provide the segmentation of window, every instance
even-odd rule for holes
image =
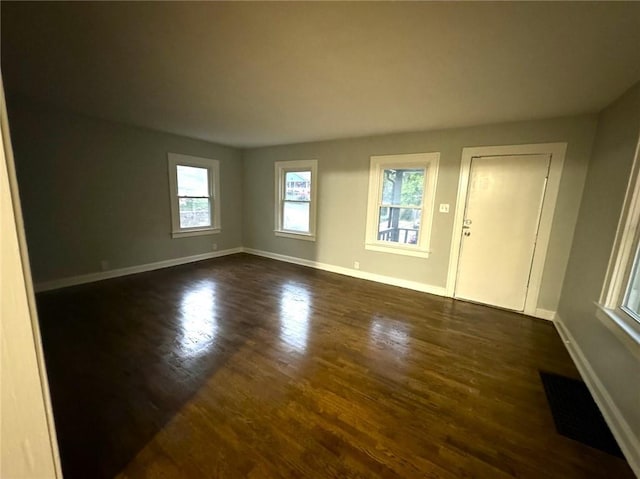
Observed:
[[[428,257],[439,156],[439,152],[371,157],[366,239],[365,248],[370,250],[422,257]]]
[[[638,353],[640,342],[640,182],[640,143],[639,141],[634,163],[627,190],[625,200],[603,289],[598,305],[597,316],[608,326],[616,326],[611,329]]]
[[[220,227],[219,162],[215,160],[178,154],[168,153],[171,201],[172,237],[176,238],[180,237],[220,233]]]
[[[276,236],[280,236],[315,241],[316,206],[317,160],[302,160],[300,161],[284,161],[275,163],[275,189],[276,193],[275,232]]]

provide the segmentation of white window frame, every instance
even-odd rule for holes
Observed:
[[[640,245],[640,136],[638,143],[622,210],[604,284],[600,298],[597,304],[596,316],[618,336],[636,355],[640,358],[640,316],[623,307],[634,265],[636,261],[640,262],[640,253],[636,259],[636,253]]]
[[[428,258],[430,253],[430,242],[432,225],[434,213],[435,199],[440,153],[435,151],[430,153],[424,153],[374,156],[370,157],[370,168],[365,249],[374,251],[419,257]],[[382,195],[383,173],[385,169],[414,169],[416,168],[424,168],[426,172],[418,243],[414,245],[392,243],[378,240],[378,231],[379,209],[382,204]]]
[[[177,238],[204,235],[209,235],[221,233],[220,195],[219,160],[174,153],[168,153],[168,165],[171,205],[172,238]],[[180,227],[179,208],[179,200],[177,184],[177,166],[187,166],[208,169],[210,208],[210,226],[185,228]]]
[[[316,220],[317,176],[317,160],[292,160],[290,161],[281,161],[275,162],[275,226],[274,233],[276,236],[310,241],[316,241]],[[311,195],[309,203],[309,232],[303,232],[291,230],[286,230],[283,226],[283,210],[285,201],[284,198],[286,189],[285,176],[286,172],[303,172],[307,171],[311,173]]]

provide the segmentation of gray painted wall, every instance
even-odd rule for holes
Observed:
[[[8,104],[34,278],[39,282],[100,271],[102,259],[108,261],[111,269],[126,267],[209,252],[216,241],[219,250],[243,246],[349,268],[358,260],[362,270],[443,288],[446,282],[462,147],[567,141],[568,148],[538,307],[554,311],[557,307],[596,126],[596,115],[427,132],[419,132],[245,150],[240,150],[160,132],[104,121],[51,108],[16,96]],[[422,259],[364,250],[369,161],[371,155],[407,153],[441,151],[436,203],[450,203],[450,214],[435,213],[430,258]],[[223,232],[219,235],[171,239],[170,232],[169,196],[166,155],[168,151],[220,159]],[[274,222],[273,163],[277,160],[319,159],[318,241],[312,243],[273,235]]]
[[[212,242],[217,242],[219,250],[242,246],[242,162],[239,150],[170,134],[118,124],[51,109],[19,97],[12,97],[8,101],[10,125],[34,281],[39,282],[101,271],[101,260],[108,260],[111,269],[126,267],[193,255],[212,251]],[[222,233],[213,235],[171,239],[171,233],[167,151],[211,158],[220,160],[222,211]]]
[[[19,97],[9,100],[10,120],[34,280],[38,282],[100,271],[100,260],[108,260],[113,269],[209,252],[214,240],[220,249],[243,246],[349,268],[357,260],[364,271],[445,287],[462,147],[548,142],[568,142],[568,148],[538,307],[557,311],[633,431],[640,431],[639,389],[640,363],[595,316],[593,303],[600,295],[640,129],[640,83],[630,90],[601,114],[439,131],[410,133],[254,149],[244,151],[150,130],[122,125],[48,108]],[[371,155],[441,151],[436,203],[450,203],[451,213],[434,215],[431,258],[419,259],[364,250],[369,161]],[[218,159],[221,163],[222,231],[221,235],[171,239],[167,156],[168,151]],[[273,165],[274,161],[317,158],[319,173],[318,239],[315,243],[278,237],[273,235],[274,219]]]
[[[352,268],[354,261],[360,261],[360,270],[440,287],[445,287],[446,282],[461,158],[463,147],[555,142],[568,142],[568,148],[538,304],[539,308],[555,311],[558,303],[581,197],[596,126],[596,114],[572,117],[438,131],[420,132],[252,149],[244,151],[244,177],[243,244],[247,247],[348,268]],[[410,153],[441,151],[435,204],[448,203],[452,206],[449,214],[434,213],[430,258],[424,259],[364,250],[369,165],[369,156],[376,155]],[[318,159],[318,230],[316,243],[278,237],[274,234],[274,161],[300,159]]]
[[[640,431],[639,388],[640,362],[594,314],[610,255],[640,127],[640,83],[600,114],[437,131],[409,133],[253,149],[244,151],[165,133],[118,124],[52,109],[22,98],[10,98],[9,105],[11,128],[34,280],[39,282],[99,271],[101,260],[107,260],[113,269],[210,252],[215,240],[219,250],[243,246],[349,268],[358,260],[363,271],[444,287],[446,281],[462,148],[466,147],[567,141],[568,148],[544,272],[538,307],[557,312],[633,431]],[[450,214],[434,213],[431,258],[421,259],[364,250],[369,164],[370,155],[439,151],[441,156],[435,204],[450,203]],[[171,239],[167,155],[168,151],[218,159],[221,167],[222,233],[218,235]],[[318,231],[316,243],[274,236],[274,161],[297,159],[318,159]]]
[[[598,300],[602,289],[629,178],[640,129],[640,82],[601,113],[575,234],[558,312],[563,323],[572,335],[596,374],[639,439],[640,433],[640,363],[615,335],[596,318],[594,302]]]

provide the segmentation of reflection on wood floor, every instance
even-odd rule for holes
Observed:
[[[37,295],[38,306],[65,478],[166,478],[407,478],[430,477],[630,478],[634,476],[624,461],[556,434],[538,374],[539,369],[577,377],[576,371],[551,323],[512,313],[242,254]]]

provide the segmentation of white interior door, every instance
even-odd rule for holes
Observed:
[[[550,163],[550,155],[523,155],[513,156],[473,157],[471,164],[465,214],[461,234],[461,243],[454,297],[519,311],[524,311],[527,290]]]

